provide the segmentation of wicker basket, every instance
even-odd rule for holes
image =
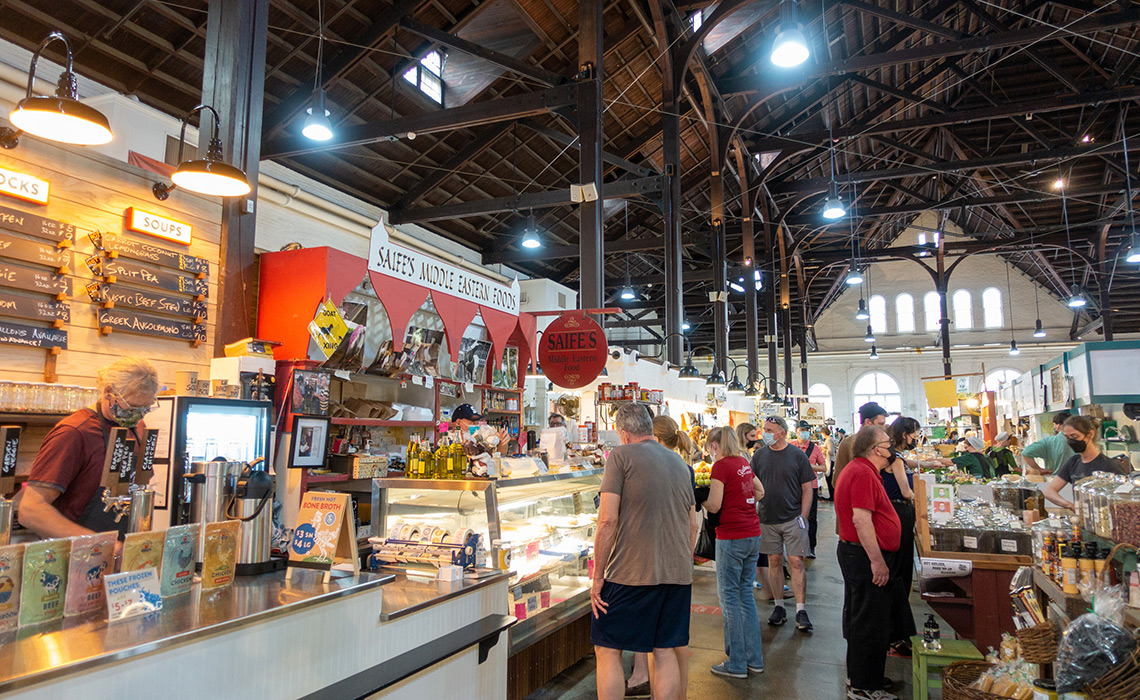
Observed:
[[[1015,631],[1021,647],[1021,655],[1027,661],[1034,664],[1051,664],[1055,662],[1057,654],[1059,639],[1057,628],[1053,622],[1048,620],[1035,626]]]
[[[993,664],[983,661],[956,661],[943,668],[942,673],[942,700],[1004,700],[999,696],[968,687],[985,672],[992,668]]]
[[[1085,689],[1091,700],[1140,700],[1140,647],[1128,659],[1115,667],[1106,674]]]

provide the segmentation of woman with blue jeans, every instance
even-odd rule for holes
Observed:
[[[720,519],[716,531],[716,560],[718,596],[724,620],[725,649],[729,659],[710,668],[712,673],[731,678],[747,678],[749,672],[762,673],[764,665],[759,619],[752,591],[755,568],[760,546],[760,526],[756,505],[763,496],[763,488],[743,454],[736,432],[729,427],[718,427],[710,432],[706,442],[707,449],[713,460],[709,498],[703,505],[709,513],[719,513]]]

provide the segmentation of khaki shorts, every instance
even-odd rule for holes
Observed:
[[[806,522],[798,517],[787,522],[775,524],[761,523],[761,534],[760,553],[764,555],[781,555],[785,553],[789,556],[807,556],[811,553]]]

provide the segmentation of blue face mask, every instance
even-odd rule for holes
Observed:
[[[810,431],[805,430],[799,432],[799,439],[806,441],[810,439]]]
[[[764,444],[770,446],[776,442],[775,435],[766,432],[761,434],[761,438]]]

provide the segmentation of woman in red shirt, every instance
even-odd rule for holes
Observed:
[[[765,493],[743,453],[736,433],[732,428],[720,427],[711,430],[707,438],[706,447],[714,462],[711,474],[710,495],[703,505],[709,513],[719,513],[719,524],[716,529],[716,559],[718,594],[724,620],[725,647],[728,660],[711,668],[713,674],[734,678],[748,678],[748,672],[761,673],[763,669],[763,655],[759,619],[752,592],[755,570],[760,544],[760,525],[756,506]]]

